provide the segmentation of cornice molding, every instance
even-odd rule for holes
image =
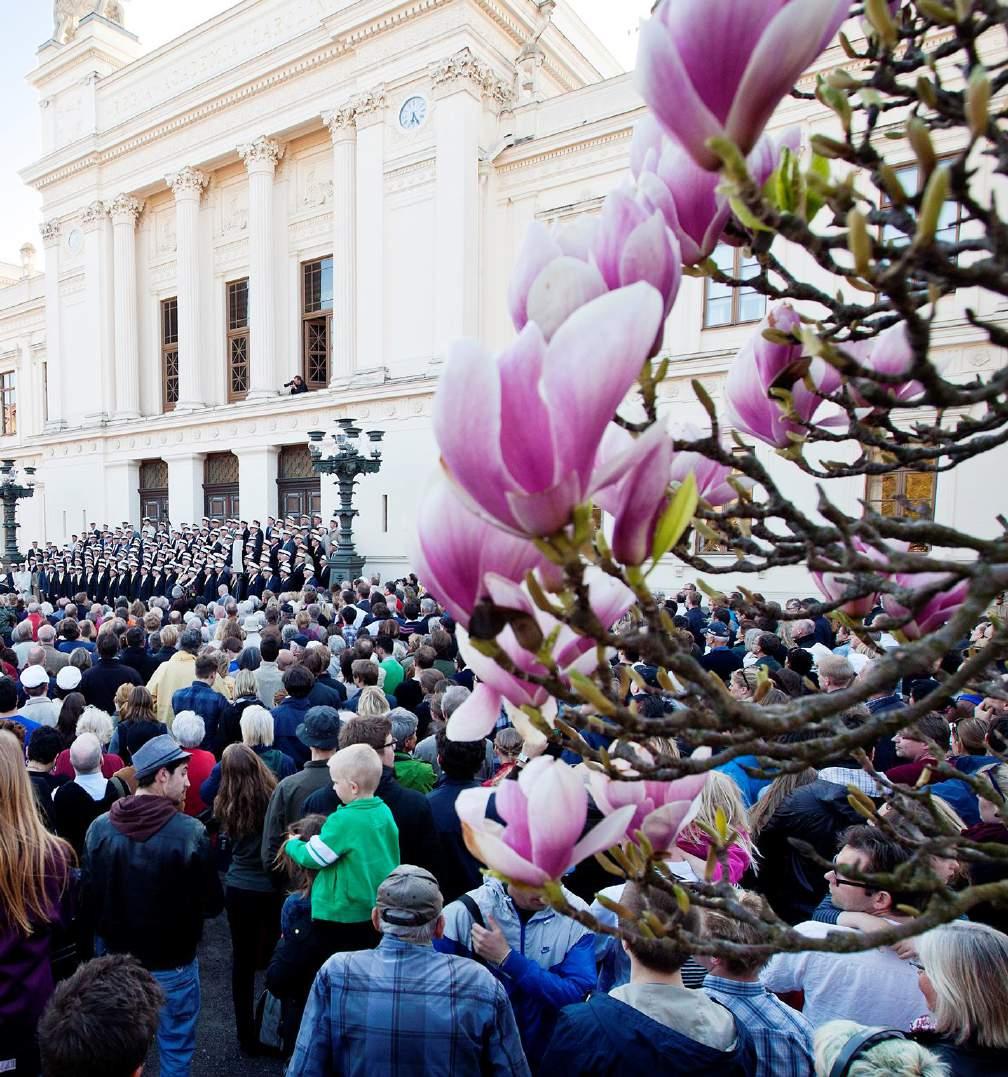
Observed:
[[[583,152],[598,147],[631,139],[634,127],[624,127],[619,129],[578,141],[566,143],[547,150],[500,164],[496,167],[499,174],[509,174],[548,161]]]

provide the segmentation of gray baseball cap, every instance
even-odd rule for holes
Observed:
[[[400,926],[422,926],[434,920],[441,914],[443,907],[443,898],[437,879],[427,870],[419,866],[404,864],[394,869],[378,887],[376,901],[380,917],[383,921]]]
[[[179,760],[188,760],[191,754],[184,751],[171,735],[164,734],[151,739],[133,753],[132,757],[135,770],[135,776],[138,780],[155,773],[161,768]]]

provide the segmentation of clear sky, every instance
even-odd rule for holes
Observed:
[[[42,247],[38,229],[41,212],[41,197],[21,183],[17,171],[38,158],[40,150],[37,96],[24,77],[34,67],[36,50],[51,36],[53,4],[48,0],[21,0],[3,3],[4,34],[0,35],[0,99],[4,106],[3,139],[4,156],[0,160],[0,261],[17,262],[19,247],[28,240],[38,248],[38,264],[42,262]],[[232,0],[124,0],[126,26],[139,37],[144,46],[153,49],[234,4]],[[636,50],[637,26],[651,7],[651,0],[570,0],[573,7],[626,67],[631,67]]]

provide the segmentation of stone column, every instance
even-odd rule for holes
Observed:
[[[239,462],[239,498],[242,516],[246,520],[257,519],[261,521],[268,515],[277,515],[277,488],[279,447],[272,445],[257,445],[257,446],[234,450]]]
[[[46,377],[46,431],[56,431],[62,429],[64,422],[62,383],[61,313],[59,299],[61,227],[58,219],[41,224],[41,233],[46,250],[45,271]]]
[[[383,327],[384,313],[384,132],[385,96],[383,86],[358,97],[355,102],[357,135],[356,174],[356,204],[357,224],[364,241],[356,245],[356,299],[357,303],[355,373],[358,380],[381,383],[385,380]]]
[[[357,99],[352,99],[340,108],[323,116],[323,120],[330,131],[333,149],[333,201],[332,224],[333,259],[333,298],[330,384],[334,387],[345,386],[355,367],[357,299],[356,278],[357,273],[356,132]]]
[[[144,207],[143,202],[127,194],[120,194],[111,205],[114,243],[115,347],[115,418],[130,419],[139,417],[139,360],[135,225]]]
[[[435,280],[434,345],[436,354],[443,356],[454,339],[478,336],[479,178],[479,142],[484,98],[503,108],[511,101],[511,87],[465,48],[434,67],[431,74],[435,104],[433,112],[436,140],[435,234],[439,237],[435,254]]]
[[[248,399],[262,399],[277,395],[278,388],[275,370],[276,338],[275,313],[276,299],[273,258],[273,181],[276,168],[284,149],[277,143],[263,136],[238,147],[238,152],[245,163],[249,178],[249,308],[250,374]]]
[[[95,419],[111,418],[116,412],[115,389],[115,375],[116,349],[114,300],[115,287],[112,225],[110,219],[110,206],[100,201],[95,201],[86,207],[81,218],[83,230],[85,234],[86,270],[90,295],[88,332],[94,341],[88,353],[96,358],[97,385]]]
[[[169,517],[172,524],[176,526],[180,524],[198,522],[204,514],[204,492],[203,487],[205,454],[185,452],[176,456],[165,453],[161,455],[168,465],[169,503]]]
[[[179,400],[174,411],[189,411],[203,407],[199,370],[199,333],[200,327],[199,304],[199,215],[200,201],[210,179],[206,174],[187,166],[165,180],[174,192],[176,209],[176,271],[178,314]],[[172,520],[183,519],[173,515]]]
[[[105,513],[110,520],[123,520],[138,521],[140,517],[139,477],[140,461],[136,460],[110,461],[105,466],[105,478],[106,490]]]

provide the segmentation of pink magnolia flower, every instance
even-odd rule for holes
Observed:
[[[472,741],[488,735],[493,729],[505,703],[517,708],[527,705],[540,708],[547,720],[556,714],[556,702],[543,687],[525,681],[518,673],[544,677],[549,672],[533,653],[523,648],[510,624],[497,635],[496,642],[514,665],[516,673],[509,672],[474,647],[464,629],[456,628],[456,636],[461,654],[480,682],[474,691],[452,715],[447,726],[447,735],[451,740]],[[590,606],[602,624],[609,628],[633,605],[634,595],[626,586],[596,568],[589,568],[585,575]],[[494,604],[502,608],[521,611],[534,618],[545,638],[557,628],[560,622],[534,605],[526,587],[491,573],[484,577],[484,584]],[[552,653],[561,675],[574,671],[590,675],[598,664],[594,642],[564,624],[560,627]]]
[[[824,401],[824,396],[808,388],[804,378],[805,371],[822,394],[828,394],[840,386],[840,375],[821,359],[803,360],[801,344],[796,340],[794,344],[771,343],[761,335],[768,327],[788,334],[798,327],[800,320],[796,312],[787,304],[781,304],[768,313],[733,362],[726,379],[724,391],[727,415],[735,428],[776,447],[787,447],[791,442],[791,435],[802,436]],[[770,394],[775,388],[791,392],[793,418],[788,417],[784,403]]]
[[[492,572],[511,580],[521,581],[530,569],[539,569],[552,575],[552,566],[531,542],[496,527],[474,512],[442,471],[436,475],[428,486],[419,506],[411,562],[428,591],[436,597],[458,623],[467,627],[473,608],[486,593],[483,581],[486,574]]]
[[[635,811],[632,805],[615,811],[582,836],[587,817],[587,796],[580,775],[566,764],[548,757],[537,757],[524,768],[517,781],[502,782],[493,790],[486,788],[464,790],[456,799],[456,810],[462,825],[464,841],[471,853],[490,868],[516,884],[537,887],[558,879],[575,864],[619,844]],[[495,810],[505,822],[504,826],[485,817],[487,803],[495,791]]]
[[[682,482],[691,472],[696,480],[699,497],[713,508],[720,508],[739,498],[737,491],[728,481],[733,469],[705,456],[699,452],[683,451],[674,454],[670,476],[672,482]],[[695,441],[703,436],[701,431],[691,423],[681,423],[673,426],[670,432],[674,440],[685,441]]]
[[[537,324],[548,341],[573,312],[604,293],[642,281],[651,284],[662,295],[664,315],[669,313],[681,283],[681,254],[677,238],[670,233],[661,214],[635,198],[631,190],[623,189],[609,193],[598,220],[577,223],[551,232],[537,221],[530,226],[509,285],[509,307],[515,328],[520,331],[532,320]]]
[[[730,213],[727,198],[717,192],[720,176],[699,167],[678,143],[664,135],[654,118],[647,115],[636,124],[631,151],[631,167],[637,180],[640,199],[648,207],[661,212],[668,227],[679,243],[683,265],[693,265],[702,261],[712,253],[720,240]]]
[[[854,578],[849,574],[817,571],[812,571],[812,575],[821,593],[831,602],[839,600],[846,594]],[[863,618],[874,608],[876,595],[872,594],[844,603],[839,609],[853,618]],[[880,559],[882,555],[855,535],[850,542],[858,552],[874,559]]]
[[[850,11],[850,0],[661,0],[652,17],[642,27],[636,74],[636,85],[655,116],[702,168],[719,169],[721,160],[705,145],[711,137],[727,137],[746,155],[752,150],[775,109],[813,60],[825,49]]]
[[[688,776],[670,782],[656,781],[622,781],[613,779],[607,774],[594,770],[589,770],[589,790],[600,811],[607,816],[631,806],[635,809],[626,830],[631,837],[641,829],[656,851],[665,852],[674,849],[678,835],[686,829],[699,810],[701,794],[707,778],[706,774]],[[630,769],[630,765],[619,759],[615,765]],[[638,748],[643,757],[649,754]]]
[[[601,436],[638,376],[660,329],[663,312],[661,296],[652,286],[640,282],[597,298],[570,316],[548,344],[538,326],[530,321],[509,348],[493,360],[475,341],[455,344],[435,399],[433,426],[445,468],[477,508],[502,526],[520,535],[548,536],[568,525],[573,509],[590,498],[595,484],[608,484],[614,476],[595,472],[595,461]]]
[[[912,367],[914,359],[913,351],[904,322],[899,322],[885,330],[873,339],[840,345],[841,349],[853,358],[867,371],[890,377],[897,377],[907,372]],[[909,401],[922,394],[925,390],[918,380],[909,380],[904,382],[886,383],[875,383],[898,400]],[[851,391],[854,398],[860,402],[864,399],[852,385]]]
[[[779,166],[785,147],[797,155],[801,145],[801,127],[793,127],[775,135],[765,134],[761,137],[746,161],[750,175],[761,188]]]
[[[909,640],[919,639],[943,627],[955,613],[968,594],[969,580],[953,583],[953,577],[946,574],[921,572],[923,573],[898,573],[891,576],[892,581],[900,587],[910,591],[922,590],[947,581],[950,585],[948,589],[940,590],[922,603],[909,608],[903,605],[891,594],[882,594],[881,603],[886,613],[893,617],[901,620],[912,615],[911,619],[898,629]]]

